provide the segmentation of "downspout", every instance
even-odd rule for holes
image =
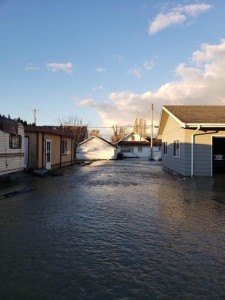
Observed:
[[[200,124],[192,134],[191,139],[191,177],[193,177],[194,173],[194,145],[196,132],[201,128],[201,126]]]

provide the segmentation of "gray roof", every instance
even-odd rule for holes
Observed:
[[[166,105],[164,107],[183,123],[192,123],[207,124],[211,123],[216,124],[221,124],[221,123],[225,124],[225,106],[207,105],[197,105],[193,106],[185,105]]]

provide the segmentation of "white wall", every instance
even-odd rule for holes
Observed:
[[[77,159],[83,160],[87,160],[106,159],[115,159],[116,157],[116,148],[110,145],[103,141],[96,138],[93,138],[79,145],[77,149],[77,153],[76,155]]]
[[[129,135],[122,140],[124,141],[147,141],[145,139],[138,134],[137,133],[133,133]]]
[[[151,153],[151,151],[150,146],[139,146],[142,147],[142,152],[138,151],[138,146],[118,146],[117,153],[123,152],[126,153],[126,152],[121,150],[125,149],[124,150],[127,148],[131,148],[134,150],[131,152],[140,157],[150,157]],[[154,145],[153,150],[153,156],[158,156],[156,157],[161,158],[161,151],[160,147],[155,147]]]
[[[21,135],[22,139],[21,144],[21,149],[10,149],[9,146],[9,140],[10,134],[2,131],[0,131],[0,176],[3,175],[23,170],[24,168],[24,129],[23,125],[19,123],[18,126],[18,135]]]

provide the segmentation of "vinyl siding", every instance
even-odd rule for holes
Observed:
[[[116,152],[116,148],[108,144],[103,141],[97,139],[93,139],[81,144],[77,149],[77,155],[76,153],[77,159],[83,160],[87,160],[106,159],[115,159]]]
[[[13,149],[9,148],[9,140],[10,134],[6,133],[7,132],[0,131],[0,175],[10,174],[11,173],[23,170],[24,168],[24,129],[22,125],[23,124],[18,124],[18,135],[20,135],[22,139],[21,142],[21,148],[19,149]]]
[[[167,142],[167,154],[162,154],[162,166],[167,169],[171,170],[175,172],[184,175],[185,177],[187,172],[186,167],[185,160],[186,154],[185,135],[184,131],[181,127],[180,124],[175,121],[172,117],[168,116],[162,136],[162,142]],[[174,157],[173,153],[174,141],[175,140],[179,139],[180,145],[180,156],[178,157]]]
[[[26,134],[29,138],[29,168],[32,169],[45,168],[45,140],[51,140],[51,164],[52,168],[60,167],[64,166],[69,165],[73,162],[74,154],[74,150],[73,139],[67,137],[62,137],[62,138],[67,140],[67,147],[68,151],[67,154],[61,155],[61,140],[61,136],[47,133],[37,132],[26,132]]]
[[[184,129],[180,128],[178,123],[169,117],[163,135],[163,142],[167,139],[168,145],[168,156],[163,155],[162,160],[162,165],[167,168],[185,176],[191,176],[191,155],[192,135],[196,129]],[[193,176],[212,176],[212,136],[225,136],[225,130],[215,131],[217,130],[200,130],[195,133],[194,150],[194,163]],[[170,146],[170,141],[176,138],[179,134],[184,138],[181,144],[181,155],[180,159],[173,159],[173,145]],[[179,132],[182,131],[182,133]]]

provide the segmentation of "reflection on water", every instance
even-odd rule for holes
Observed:
[[[225,294],[225,242],[224,238],[225,230],[225,179],[221,176],[210,178],[179,178],[163,172],[159,164],[141,160],[124,160],[112,162],[98,162],[86,167],[75,166],[63,170],[65,176],[43,178],[24,176],[15,182],[14,190],[30,189],[28,193],[17,193],[14,197],[0,200],[0,299],[211,299],[223,298]],[[10,191],[10,186],[0,189],[0,195]]]

